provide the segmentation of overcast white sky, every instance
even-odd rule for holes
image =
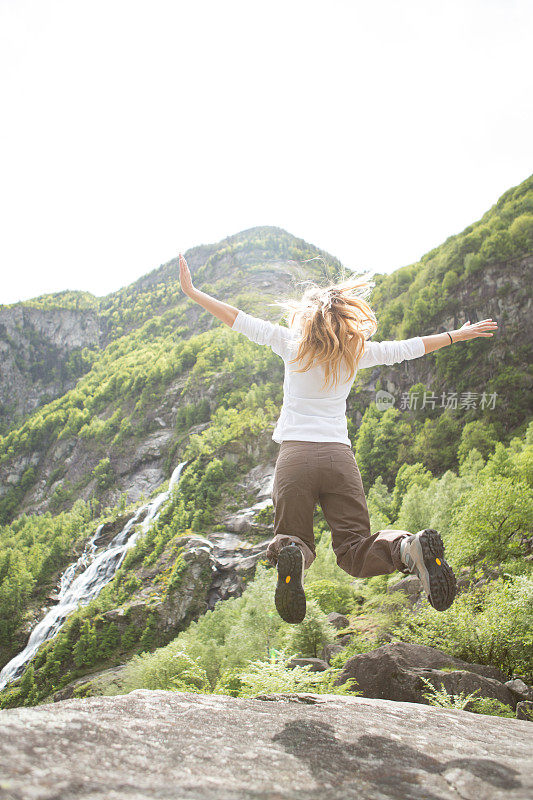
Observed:
[[[0,270],[0,303],[11,303],[47,292],[82,288],[100,296],[127,284],[193,246],[212,242],[255,225],[278,225],[337,256],[348,267],[359,270],[391,271],[418,258],[480,217],[509,188],[523,181],[532,171],[533,94],[531,60],[533,5],[529,0],[267,0],[103,0],[0,0]]]

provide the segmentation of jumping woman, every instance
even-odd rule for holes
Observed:
[[[391,573],[395,570],[418,577],[431,605],[440,612],[449,608],[456,595],[456,581],[453,571],[445,559],[442,538],[435,529],[425,529],[413,534],[405,530],[386,529],[371,533],[369,515],[360,473],[347,432],[346,401],[358,369],[398,363],[417,358],[446,346],[480,337],[491,337],[498,324],[489,318],[472,324],[468,321],[457,330],[397,341],[374,342],[367,339],[377,330],[376,316],[364,298],[374,287],[371,281],[353,277],[325,287],[310,283],[301,300],[277,303],[289,311],[289,328],[255,317],[194,288],[185,258],[180,254],[180,281],[183,292],[233,329],[257,344],[268,345],[284,362],[284,400],[272,437],[280,445],[273,481],[274,536],[265,552],[269,561],[277,566],[278,578],[275,594],[276,609],[283,620],[298,625],[305,617],[304,572],[316,557],[313,526],[314,508],[319,503],[332,534],[332,545],[338,565],[352,577],[368,577]]]

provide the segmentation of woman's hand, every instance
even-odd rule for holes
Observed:
[[[180,252],[179,256],[180,276],[180,283],[182,289],[185,294],[190,296],[194,292],[195,288],[192,283],[192,281],[188,265],[186,259]]]
[[[493,336],[493,332],[497,327],[497,323],[490,318],[471,324],[469,320],[461,326],[461,328],[451,332],[451,334],[453,341],[465,341],[479,337],[489,337]]]

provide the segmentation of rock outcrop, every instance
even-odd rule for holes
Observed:
[[[0,422],[12,425],[14,420],[25,417],[43,403],[58,397],[75,385],[77,379],[89,367],[84,365],[81,356],[83,348],[97,349],[100,344],[101,335],[97,313],[89,309],[35,308],[22,303],[7,307],[0,307]]]
[[[533,793],[532,725],[528,722],[366,698],[317,694],[265,695],[263,699],[162,691],[137,690],[125,695],[72,700],[0,712],[0,795],[10,799],[64,800],[103,797],[119,800],[177,799],[182,800],[349,800],[480,800],[527,800]]]
[[[531,332],[524,329],[524,321],[531,312],[531,295],[523,288],[531,283],[531,272],[533,268],[533,256],[528,254],[505,262],[499,262],[484,266],[483,270],[458,284],[454,294],[453,310],[450,314],[440,313],[427,320],[431,323],[431,328],[423,333],[435,332],[458,329],[467,319],[473,322],[490,317],[498,321],[498,336],[484,365],[478,364],[476,370],[471,372],[469,378],[469,391],[482,392],[487,380],[493,375],[494,363],[501,359],[506,359],[505,352],[531,352],[532,342]],[[377,380],[381,388],[392,394],[397,409],[402,392],[408,391],[415,383],[421,382],[435,391],[438,385],[435,359],[415,359],[397,365],[364,371],[360,380],[359,391],[375,393]],[[461,376],[457,372],[452,379],[446,382],[446,391],[456,391],[456,382],[460,382]],[[532,387],[525,360],[523,366],[525,392]]]
[[[437,649],[426,646],[398,642],[385,645],[369,652],[349,658],[335,683],[339,686],[354,678],[364,697],[416,703],[428,702],[423,695],[429,691],[423,677],[439,690],[442,685],[452,695],[467,694],[478,689],[478,696],[497,699],[514,710],[517,704],[517,695],[505,684],[506,676],[495,667],[466,662],[451,656]]]

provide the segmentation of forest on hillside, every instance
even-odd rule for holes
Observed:
[[[164,552],[174,549],[178,557],[164,576],[164,592],[178,591],[188,565],[179,560],[178,544],[190,521],[190,509],[208,501],[211,489],[216,485],[217,465],[213,466],[212,480],[201,483],[193,466],[183,475],[184,484],[146,536],[130,551],[113,579],[90,604],[72,614],[56,636],[41,648],[17,685],[3,690],[3,706],[38,703],[75,678],[113,663],[128,663],[121,690],[143,687],[229,693],[239,697],[255,691],[332,690],[331,681],[348,658],[394,640],[431,645],[467,661],[497,666],[509,676],[518,675],[533,683],[533,536],[533,422],[522,437],[514,437],[507,447],[498,442],[488,443],[487,458],[476,447],[464,448],[458,455],[460,466],[438,477],[420,463],[400,467],[391,491],[379,476],[367,494],[373,530],[391,526],[414,531],[431,525],[443,533],[450,559],[465,586],[448,611],[439,613],[426,603],[415,616],[401,593],[387,593],[387,588],[398,579],[396,575],[354,580],[337,567],[331,548],[329,532],[319,509],[316,513],[317,558],[306,573],[307,616],[299,626],[289,626],[278,617],[273,606],[273,568],[267,561],[259,562],[255,576],[241,596],[218,604],[162,647],[155,613],[142,631],[131,623],[120,636],[115,625],[99,625],[105,612],[127,602],[140,585],[134,571],[156,563]],[[43,521],[40,542],[36,542],[35,522],[31,517],[14,523],[1,555],[3,578],[14,577],[21,589],[31,588],[33,556],[48,538],[56,552],[76,536],[87,518],[87,510],[80,506],[75,511]],[[326,616],[332,611],[349,615],[352,635],[351,645],[332,659],[332,671],[321,675],[294,672],[286,663],[293,655],[316,657],[336,636]],[[5,636],[13,622],[4,612],[14,608],[13,597],[3,596],[2,632]]]

